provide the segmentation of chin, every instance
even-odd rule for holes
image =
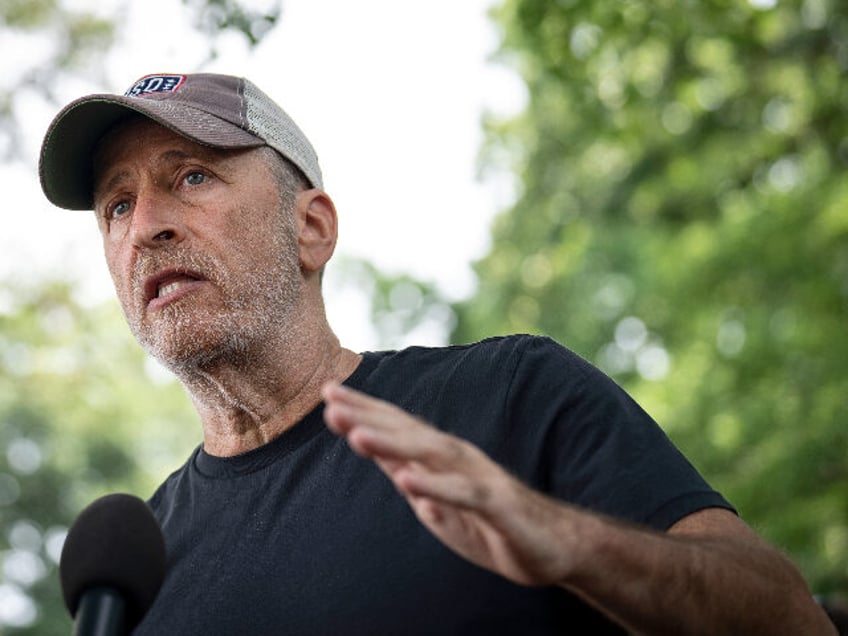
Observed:
[[[225,325],[216,321],[195,320],[188,320],[164,321],[159,321],[155,328],[145,328],[135,335],[147,352],[168,368],[175,372],[192,368],[202,367],[226,358],[234,359],[244,356],[245,345],[235,329],[227,329]]]
[[[241,367],[255,363],[259,354],[279,335],[278,331],[281,312],[268,302],[263,302],[258,307],[229,305],[223,308],[208,307],[201,309],[185,303],[176,303],[157,315],[153,320],[140,319],[131,323],[130,327],[140,344],[155,358],[178,375],[195,371],[209,372],[222,365]]]

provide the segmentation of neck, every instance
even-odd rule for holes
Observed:
[[[218,456],[231,456],[246,452],[267,443],[293,426],[321,402],[320,391],[325,382],[345,380],[355,369],[362,358],[357,354],[341,347],[338,340],[324,320],[307,334],[291,337],[281,336],[264,342],[243,359],[216,359],[191,368],[178,370],[177,374],[189,393],[202,422],[205,452]]]

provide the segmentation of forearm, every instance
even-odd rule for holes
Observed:
[[[665,534],[628,526],[570,506],[524,486],[470,443],[439,431],[398,408],[342,387],[330,385],[323,390],[327,405],[324,416],[332,431],[344,436],[356,452],[375,461],[404,496],[421,522],[443,543],[464,558],[522,585],[546,586],[560,584],[633,632],[648,634],[770,634],[836,635],[825,614],[813,601],[795,567],[763,542],[731,512],[711,508],[685,517]]]
[[[792,565],[773,549],[755,537],[705,537],[662,534],[630,527],[588,515],[582,520],[583,534],[582,558],[575,561],[575,568],[562,585],[634,632],[644,634],[811,634],[837,634],[825,614],[814,603],[803,580]]]

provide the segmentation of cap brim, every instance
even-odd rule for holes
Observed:
[[[63,109],[52,122],[45,136],[40,155],[39,174],[42,188],[47,198],[54,204],[65,209],[80,210],[93,210],[93,157],[98,143],[109,130],[130,114],[138,113],[200,144],[221,148],[245,148],[263,146],[265,142],[238,126],[200,110],[184,105],[149,99],[142,99],[105,94],[90,96],[74,101]]]

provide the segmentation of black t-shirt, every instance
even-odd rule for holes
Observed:
[[[150,502],[166,536],[169,569],[160,595],[136,634],[307,634],[311,636],[350,634],[615,634],[623,632],[561,588],[525,588],[467,562],[449,551],[418,522],[408,505],[371,461],[358,457],[323,424],[321,404],[295,426],[265,446],[233,458],[216,458],[199,449],[156,492]],[[471,441],[530,486],[577,505],[660,530],[700,508],[730,505],[709,487],[648,416],[615,383],[580,358],[545,337],[513,336],[490,339],[474,345],[369,353],[345,384],[396,404],[443,429]]]

